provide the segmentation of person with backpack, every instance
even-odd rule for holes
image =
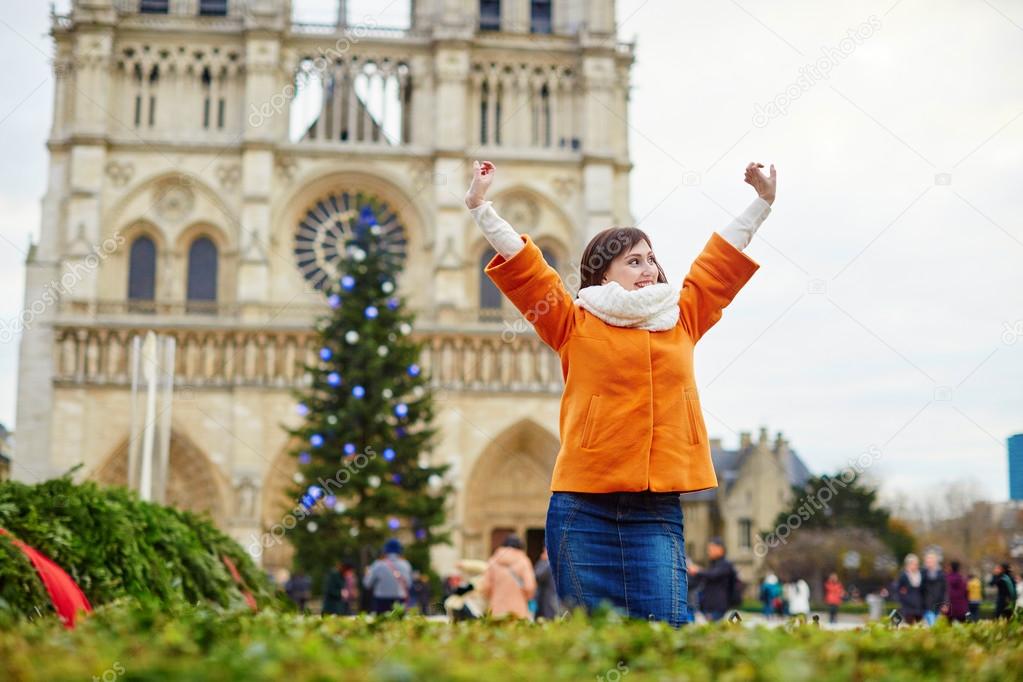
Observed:
[[[1012,615],[1017,599],[1017,592],[1014,578],[1009,563],[1003,563],[994,567],[989,585],[996,587],[997,591],[995,610],[995,618],[1008,618]]]
[[[371,590],[374,613],[384,613],[390,610],[397,604],[407,604],[412,576],[411,564],[401,556],[403,548],[399,540],[391,538],[386,541],[383,550],[383,555],[369,566],[363,579],[363,585],[367,590]]]
[[[702,586],[700,610],[709,622],[719,621],[729,608],[737,608],[741,603],[743,585],[733,564],[724,557],[726,552],[723,540],[719,537],[712,537],[708,543],[707,552],[709,563],[707,567],[701,569],[697,564],[690,562],[687,568],[689,575]]]

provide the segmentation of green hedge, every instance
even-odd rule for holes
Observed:
[[[121,487],[101,487],[93,483],[74,484],[68,476],[34,485],[8,481],[0,484],[0,527],[47,555],[73,577],[94,606],[122,597],[189,603],[209,601],[222,607],[241,606],[245,601],[220,558],[225,555],[233,561],[258,602],[273,598],[266,578],[240,546],[218,530],[209,519],[185,511],[141,501],[134,494]],[[52,609],[36,572],[21,552],[0,538],[0,620],[36,615]]]
[[[26,623],[0,634],[0,678],[16,680],[88,679],[165,680],[572,680],[845,680],[1009,679],[1023,670],[1023,625],[1019,621],[890,629],[878,624],[860,630],[830,631],[812,626],[768,628],[719,623],[674,630],[664,625],[603,615],[589,619],[578,613],[564,620],[547,623],[464,622],[454,625],[413,616],[322,618],[266,610],[256,614],[181,606],[160,610],[117,603],[103,608],[71,632],[54,623]]]

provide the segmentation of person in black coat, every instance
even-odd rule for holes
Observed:
[[[995,611],[995,618],[1009,618],[1014,611],[1016,598],[1016,591],[1014,578],[1009,563],[1004,563],[996,566],[988,584],[997,588]]]
[[[919,567],[919,559],[916,554],[909,553],[904,560],[904,568],[895,582],[892,588],[900,604],[900,613],[907,624],[912,624],[921,620],[924,610],[923,577]]]
[[[534,568],[537,583],[536,600],[537,607],[536,618],[554,619],[562,611],[556,589],[546,548],[544,548]]]
[[[938,555],[933,552],[927,552],[924,557],[924,566],[922,582],[922,595],[924,611],[923,616],[928,626],[933,625],[944,606],[947,599],[947,580],[944,572],[940,567]]]
[[[707,549],[709,563],[707,567],[702,569],[695,563],[689,562],[687,569],[694,582],[702,587],[699,608],[708,621],[716,621],[721,619],[729,607],[732,584],[736,575],[736,570],[730,561],[725,558],[725,547],[720,537],[714,537],[708,542]]]

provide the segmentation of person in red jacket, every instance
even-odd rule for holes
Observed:
[[[496,252],[483,271],[533,327],[540,339],[558,354],[565,383],[559,415],[560,448],[554,465],[545,539],[558,595],[564,605],[592,610],[604,602],[634,618],[661,620],[677,627],[689,621],[687,576],[680,494],[718,486],[695,382],[694,345],[722,318],[723,311],[760,266],[742,251],[771,210],[777,184],[774,166],[767,177],[755,161],[747,165],[744,179],[758,194],[748,208],[718,233],[714,231],[679,286],[669,281],[655,256],[649,236],[639,228],[612,226],[596,233],[582,252],[575,298],[529,234],[518,234],[484,198],[497,170],[490,161],[476,162],[465,202],[471,215]]]
[[[824,583],[824,599],[825,603],[828,607],[830,623],[836,623],[838,610],[846,594],[845,590],[836,573],[832,572]]]

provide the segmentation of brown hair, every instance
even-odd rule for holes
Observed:
[[[602,231],[593,237],[583,251],[580,267],[580,288],[602,284],[602,279],[615,257],[629,252],[639,241],[646,241],[652,250],[652,242],[645,232],[635,227],[613,226]],[[657,283],[668,282],[659,262],[654,259],[658,274]]]

